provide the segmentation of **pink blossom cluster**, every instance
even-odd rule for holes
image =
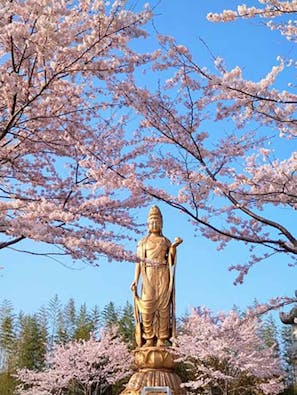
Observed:
[[[261,8],[249,7],[246,4],[238,5],[237,10],[225,10],[220,13],[209,13],[207,16],[208,20],[212,22],[227,22],[234,21],[239,18],[252,18],[259,17],[267,19],[266,26],[273,30],[277,30],[289,40],[296,42],[297,36],[297,28],[296,21],[292,21],[290,18],[280,23],[274,23],[273,20],[278,17],[294,15],[297,10],[297,5],[296,1],[263,0],[257,0],[262,6]]]
[[[282,217],[283,210],[288,210],[295,218],[297,209],[296,180],[297,157],[293,143],[297,137],[296,102],[294,84],[280,90],[279,83],[290,67],[296,67],[297,61],[279,56],[269,69],[255,81],[245,77],[244,69],[239,65],[228,69],[222,57],[216,57],[212,68],[207,68],[196,61],[189,48],[176,42],[175,38],[160,35],[157,51],[139,53],[133,50],[132,41],[146,39],[145,25],[153,16],[147,4],[141,12],[133,12],[125,7],[124,1],[116,0],[110,4],[99,0],[63,2],[43,0],[37,4],[32,0],[26,2],[5,0],[0,11],[0,65],[1,163],[0,230],[5,239],[0,248],[11,246],[27,238],[58,246],[59,253],[94,262],[101,255],[118,260],[133,260],[136,256],[125,247],[138,231],[136,209],[154,199],[164,202],[187,215],[195,230],[216,243],[220,250],[234,240],[250,246],[250,259],[246,264],[230,262],[231,269],[238,270],[237,283],[241,283],[253,264],[277,254],[286,254],[290,265],[296,265],[297,239],[293,229]],[[267,27],[278,31],[288,39],[295,41],[295,23],[288,17],[297,9],[296,1],[259,0],[259,7],[238,6],[237,10],[228,10],[208,16],[209,20],[226,22],[240,18],[268,18]],[[145,71],[150,78],[149,89],[139,77],[139,71]],[[286,154],[278,157],[278,145],[287,143]]]
[[[198,308],[193,310],[191,314],[182,327],[182,331],[178,338],[177,352],[180,360],[186,363],[193,378],[183,385],[190,390],[200,390],[218,387],[224,393],[228,387],[228,393],[235,393],[264,394],[271,395],[280,393],[283,389],[282,379],[284,374],[281,368],[281,362],[276,356],[274,348],[266,346],[259,335],[259,322],[255,316],[249,315],[242,319],[236,311],[214,315],[205,308]]]
[[[296,1],[265,0],[258,0],[258,2],[262,7],[257,8],[253,6],[249,7],[245,4],[238,5],[236,11],[232,10],[225,10],[220,13],[209,13],[207,16],[208,19],[213,22],[227,22],[235,20],[240,17],[245,18],[253,18],[257,16],[264,18],[274,18],[286,14],[294,13],[297,9],[297,5]]]
[[[88,394],[94,391],[104,390],[108,385],[116,383],[131,373],[130,369],[132,362],[131,355],[126,344],[122,341],[114,330],[110,331],[102,331],[98,340],[93,337],[88,340],[73,341],[64,345],[56,345],[52,351],[48,352],[47,357],[47,368],[42,371],[31,371],[27,369],[22,369],[17,372],[17,377],[22,383],[18,388],[18,394],[23,395],[37,395],[62,394],[66,389],[70,390],[74,385]]]
[[[125,1],[116,0],[111,3],[99,0],[81,1],[40,1],[5,1],[1,2],[0,17],[0,91],[1,147],[0,158],[1,164],[0,231],[6,238],[0,245],[1,249],[27,238],[63,247],[60,253],[70,254],[74,259],[85,259],[93,263],[101,254],[114,259],[133,259],[132,255],[123,247],[131,229],[137,229],[130,210],[146,203],[144,195],[136,192],[137,186],[134,182],[136,172],[133,160],[145,151],[145,147],[138,148],[127,141],[125,128],[127,121],[110,92],[112,80],[117,76],[121,78],[152,59],[153,55],[132,51],[130,44],[132,39],[144,39],[147,35],[143,27],[153,14],[147,6],[141,12],[133,12],[125,8]]]
[[[289,265],[296,265],[297,249],[297,238],[294,231],[282,217],[282,210],[288,210],[296,217],[297,199],[296,192],[297,160],[294,144],[296,137],[296,110],[297,96],[293,89],[277,89],[278,82],[287,69],[295,64],[279,56],[273,66],[257,81],[246,79],[242,68],[238,65],[229,71],[222,58],[215,59],[213,72],[201,66],[193,57],[189,49],[177,43],[173,37],[159,36],[162,51],[153,64],[153,72],[166,74],[163,85],[155,90],[140,87],[132,77],[127,81],[121,81],[115,88],[124,105],[132,107],[141,118],[137,132],[152,147],[143,163],[162,184],[162,189],[150,179],[141,182],[141,189],[151,196],[157,198],[184,213],[198,232],[217,243],[220,250],[234,239],[250,246],[250,259],[246,264],[230,264],[231,269],[239,270],[235,283],[241,283],[252,265],[277,254],[286,254]],[[296,6],[295,2],[261,1],[267,9],[271,18],[291,12]],[[256,17],[261,12],[243,5],[236,11],[223,11],[220,21],[229,21],[233,15]],[[287,144],[285,157],[278,159],[278,144]],[[292,22],[287,20],[286,27],[291,28]]]

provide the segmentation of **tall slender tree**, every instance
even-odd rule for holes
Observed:
[[[86,340],[90,339],[91,336],[94,331],[94,325],[92,320],[87,310],[86,304],[82,304],[78,312],[76,319],[76,328],[74,334],[74,339],[79,340],[77,339],[82,339]]]
[[[289,388],[293,388],[296,383],[295,371],[296,355],[294,355],[294,344],[292,334],[292,328],[288,325],[283,325],[281,329],[282,348],[283,354],[284,367],[287,373],[286,378],[286,383]]]
[[[75,300],[71,297],[68,302],[64,308],[64,312],[63,314],[65,322],[65,330],[67,334],[68,340],[73,339],[74,337],[76,318],[76,309]]]
[[[0,387],[2,395],[13,395],[15,390],[16,383],[14,378],[12,376],[15,370],[15,353],[17,341],[16,324],[16,319],[11,302],[7,300],[2,300],[0,307]]]
[[[100,310],[98,306],[96,304],[91,311],[90,314],[93,325],[93,333],[95,336],[99,335],[100,326],[101,316]]]
[[[260,333],[267,347],[273,347],[275,352],[275,356],[280,356],[280,345],[279,343],[280,339],[277,326],[275,320],[272,315],[273,314],[269,314],[263,321],[261,328]]]
[[[40,326],[38,320],[35,315],[26,315],[22,318],[21,325],[21,330],[18,338],[17,345],[17,366],[20,368],[24,368],[40,370],[44,366],[45,356],[47,349],[47,334],[43,327]]]
[[[0,371],[2,366],[4,366],[15,348],[16,335],[15,320],[15,316],[13,311],[13,307],[10,301],[4,299],[0,306]]]
[[[104,326],[111,327],[114,325],[117,325],[119,322],[120,317],[120,313],[119,308],[116,307],[115,303],[111,301],[106,305],[104,307],[102,313],[102,323]]]
[[[135,348],[135,334],[134,336],[135,329],[134,308],[130,302],[126,302],[125,306],[122,309],[120,317],[118,321],[118,330],[123,339],[131,348]]]
[[[49,325],[49,340],[52,347],[59,337],[60,336],[61,337],[61,341],[63,340],[64,332],[63,324],[62,304],[58,296],[59,295],[54,295],[54,297],[50,299],[47,309],[47,313]]]

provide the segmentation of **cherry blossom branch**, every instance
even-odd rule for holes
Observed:
[[[25,239],[25,237],[21,236],[19,237],[6,242],[1,242],[0,245],[0,249],[2,249],[8,247],[21,241]]]

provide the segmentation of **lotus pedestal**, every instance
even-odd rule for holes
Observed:
[[[163,347],[145,347],[139,348],[133,351],[135,359],[135,366],[137,370],[132,376],[121,395],[132,395],[141,394],[144,387],[169,387],[173,395],[185,395],[186,391],[181,386],[181,380],[174,370],[175,364],[173,356],[169,348]],[[162,392],[151,391],[154,395],[159,394],[165,394]],[[145,395],[150,394],[148,390]]]

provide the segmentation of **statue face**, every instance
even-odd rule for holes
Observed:
[[[161,232],[162,228],[162,224],[161,220],[157,217],[153,217],[148,220],[148,228],[149,232],[154,232],[152,233]]]

